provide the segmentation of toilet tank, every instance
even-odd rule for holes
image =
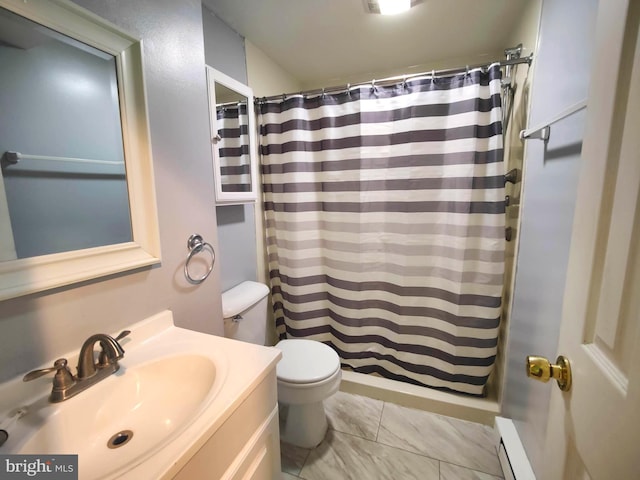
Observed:
[[[269,290],[267,286],[261,283],[250,281],[246,281],[222,293],[222,304],[224,320],[224,335],[228,338],[261,345],[265,345],[267,340],[268,296]]]

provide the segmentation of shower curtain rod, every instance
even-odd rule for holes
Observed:
[[[288,93],[263,97],[257,97],[254,103],[260,103],[271,100],[280,99],[286,99],[287,97],[299,95],[320,95],[326,93],[334,93],[346,91],[353,87],[358,87],[368,85],[376,85],[383,86],[386,84],[391,84],[400,80],[410,80],[408,79],[424,76],[445,76],[463,72],[478,68],[485,68],[493,64],[498,63],[503,67],[526,63],[530,66],[533,59],[533,52],[529,56],[474,65],[468,65],[460,67],[447,69],[435,70],[420,73],[390,77],[378,80],[374,79],[370,81],[330,87],[326,88],[309,90],[292,93]]]

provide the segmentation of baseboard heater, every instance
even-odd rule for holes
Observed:
[[[513,421],[507,418],[499,417],[495,417],[495,429],[497,433],[497,442],[496,447],[499,459],[505,480],[537,480],[532,469],[523,446],[521,442]]]

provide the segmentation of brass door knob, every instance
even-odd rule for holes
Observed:
[[[544,382],[548,382],[552,378],[556,380],[561,391],[569,391],[571,387],[571,370],[569,360],[565,357],[561,355],[556,360],[556,364],[551,364],[547,358],[538,356],[527,356],[526,360],[527,376],[534,379]]]

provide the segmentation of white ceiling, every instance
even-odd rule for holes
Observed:
[[[501,57],[504,49],[513,45],[504,44],[528,0],[425,0],[409,12],[395,16],[387,16],[366,14],[362,0],[203,0],[204,4],[220,18],[270,57],[304,86],[335,85],[346,79],[368,80],[382,73],[394,74],[416,72],[419,67],[446,68],[466,63],[490,61]]]

